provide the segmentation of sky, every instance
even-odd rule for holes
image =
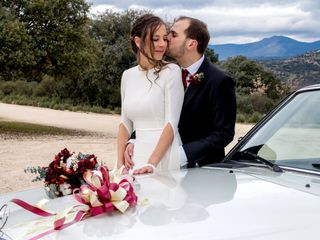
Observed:
[[[281,35],[290,37],[300,41],[311,42],[320,40],[320,0],[270,0],[266,1],[260,0],[131,0],[86,0],[91,6],[91,13],[96,14],[102,13],[107,9],[119,12],[129,9],[146,9],[151,10],[157,15],[170,22],[176,17],[183,15],[197,18],[207,23],[211,38],[210,44],[243,43],[255,42],[265,38],[277,35]]]

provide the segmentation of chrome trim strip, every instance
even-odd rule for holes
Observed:
[[[297,172],[309,174],[313,174],[318,175],[320,176],[320,172],[319,171],[315,171],[304,169],[291,167],[279,165],[279,167],[283,168],[281,169]]]
[[[302,173],[306,174],[310,174],[320,176],[320,172],[318,171],[314,171],[305,169],[290,167],[286,166],[278,165],[281,169],[286,170]],[[232,170],[236,170],[237,168],[232,169],[232,168],[215,167],[213,166],[203,166],[200,168],[209,169],[219,169]],[[263,167],[268,168],[264,165],[259,164],[251,163],[247,165],[249,166],[247,167]]]

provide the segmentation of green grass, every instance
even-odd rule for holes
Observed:
[[[1,121],[0,119],[0,134],[21,135],[69,135],[73,136],[84,135],[89,135],[89,133],[84,131],[73,130],[55,127],[36,124],[27,123],[23,122],[17,122]]]
[[[0,93],[0,101],[4,103],[23,105],[41,107],[45,108],[49,108],[59,110],[65,110],[85,112],[103,113],[110,114],[119,114],[120,112],[120,108],[116,108],[112,110],[110,109],[95,105],[93,106],[83,103],[75,104],[71,102],[73,101],[67,99],[63,100],[57,98],[41,97],[28,96],[20,95],[1,95]]]

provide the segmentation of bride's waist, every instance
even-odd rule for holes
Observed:
[[[158,141],[163,131],[163,128],[137,128],[136,130],[135,128],[136,137],[136,141],[137,141],[146,142],[144,141],[151,142]],[[181,141],[180,138],[178,131],[174,131],[174,139],[175,139],[179,142]]]
[[[153,142],[158,140],[162,132],[163,128],[137,128],[136,130],[135,128],[136,134],[136,140],[144,142],[144,141]]]
[[[161,131],[164,129],[162,128],[136,128],[135,131],[138,132],[154,132]]]
[[[163,130],[163,128],[144,128],[142,129],[136,129],[135,153],[136,157],[144,155],[145,156],[150,157],[151,154],[155,148],[157,144],[158,143]],[[175,147],[175,148],[181,145],[181,141],[180,137],[178,133],[176,133],[174,137],[173,142],[169,144]]]

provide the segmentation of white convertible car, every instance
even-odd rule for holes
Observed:
[[[137,206],[122,213],[114,211],[87,218],[61,230],[54,230],[45,235],[41,239],[151,239],[179,239],[268,240],[319,239],[320,205],[320,84],[301,89],[291,94],[261,121],[231,150],[222,163],[201,168],[185,169],[180,171],[141,176],[136,179],[134,186],[138,199]],[[0,199],[1,215],[1,239],[25,239],[38,231],[45,231],[50,222],[47,218],[37,216],[7,201],[16,198],[35,204],[47,196],[42,188],[26,191],[2,195]],[[58,212],[78,203],[71,195],[50,200],[46,207],[49,211]]]

